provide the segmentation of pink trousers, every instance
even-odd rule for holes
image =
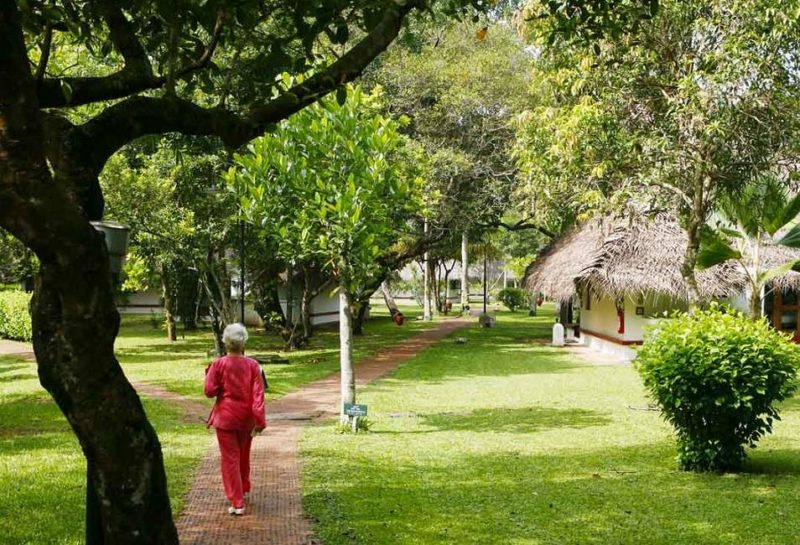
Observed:
[[[238,508],[244,507],[244,494],[250,491],[251,487],[250,478],[250,454],[252,439],[250,431],[216,429],[221,457],[221,473],[226,496],[230,501],[233,507]]]

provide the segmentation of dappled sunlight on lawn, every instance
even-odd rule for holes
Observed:
[[[16,357],[0,356],[0,543],[76,545],[82,541],[85,489],[85,462],[79,445],[67,422],[38,380],[35,363]],[[168,341],[162,328],[146,316],[124,316],[116,347],[117,357],[130,381],[150,383],[175,393],[211,404],[202,394],[204,370],[213,357],[207,353],[214,345],[208,328],[179,333],[177,343]],[[198,462],[213,444],[213,433],[199,421],[186,421],[184,409],[167,401],[141,395],[144,408],[159,437],[163,450],[173,510],[179,513]],[[327,376],[338,369],[338,332],[329,328],[318,331],[309,349],[284,352],[278,336],[251,329],[250,353],[277,353],[289,360],[290,364],[265,366],[270,380],[269,398],[273,399],[310,381]],[[431,323],[411,321],[405,326],[398,327],[378,311],[376,318],[367,323],[365,336],[355,338],[355,356],[357,360],[431,327]],[[407,309],[408,315],[413,316],[415,311]]]
[[[648,405],[639,377],[631,366],[596,366],[535,341],[536,335],[547,336],[552,316],[531,317],[500,313],[496,330],[473,328],[457,333],[467,339],[466,345],[446,340],[403,364],[394,374],[361,392],[359,401],[369,405],[373,432],[356,436],[336,435],[326,423],[307,430],[303,442],[305,507],[319,521],[318,532],[325,545],[374,544],[603,544],[671,545],[676,544],[782,544],[795,542],[794,522],[800,515],[800,403],[794,399],[784,404],[784,418],[751,455],[743,473],[732,475],[705,475],[677,471],[675,444],[671,428]]]

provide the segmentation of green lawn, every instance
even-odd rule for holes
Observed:
[[[171,344],[160,327],[154,329],[148,316],[125,316],[123,331],[117,341],[117,355],[130,380],[157,384],[187,397],[204,399],[201,387],[205,368],[213,358],[207,352],[214,347],[209,329],[192,332],[179,331],[179,341]],[[265,367],[270,383],[269,399],[274,399],[311,381],[323,378],[338,370],[338,326],[321,328],[316,331],[307,349],[283,352],[280,338],[249,327],[250,337],[246,347],[249,354],[279,354],[290,361],[289,365],[269,365]],[[373,318],[367,324],[364,335],[354,338],[354,357],[356,361],[375,352],[382,346],[392,344],[415,333],[431,327],[430,323],[414,320],[420,313],[418,307],[405,307],[401,309],[409,319],[401,328],[389,320],[387,311],[383,308],[373,308]]]
[[[0,356],[0,544],[26,545],[77,544],[82,542],[84,510],[84,461],[77,442],[60,412],[38,382],[35,364],[16,358]],[[176,343],[165,341],[163,330],[151,327],[150,318],[125,316],[118,341],[118,355],[127,375],[134,381],[147,381],[196,399],[202,398],[203,369],[211,360],[206,351],[213,345],[208,329],[187,334]],[[195,467],[212,442],[212,435],[201,423],[189,424],[182,422],[181,411],[162,401],[144,398],[144,406],[162,442],[174,513],[179,511]],[[271,388],[270,397],[275,398],[309,381],[326,376],[338,368],[337,329],[321,330],[312,340],[311,349],[286,353],[292,364],[268,366]],[[377,308],[374,319],[368,323],[365,335],[355,340],[357,359],[430,326],[412,319],[400,328],[390,322],[386,313]],[[281,347],[278,339],[251,330],[250,353],[275,352]],[[415,315],[414,309],[404,309],[407,315]]]
[[[629,365],[594,366],[532,341],[548,334],[552,316],[532,318],[500,312],[498,328],[489,330],[472,329],[456,334],[469,340],[463,345],[445,341],[402,365],[394,375],[363,390],[359,401],[369,404],[373,432],[356,436],[334,434],[329,424],[307,429],[302,444],[304,463],[304,505],[309,515],[318,520],[317,531],[325,545],[412,544],[599,544],[797,544],[800,510],[800,400],[787,402],[774,434],[762,442],[742,474],[700,475],[677,471],[671,430],[655,412],[645,410],[647,402],[638,376]]]
[[[38,383],[34,363],[10,357],[0,357],[0,478],[0,544],[82,544],[85,486],[85,463],[77,441],[57,407]],[[145,398],[144,403],[148,416],[158,432],[161,441],[170,482],[171,501],[176,512],[180,510],[183,496],[188,489],[195,465],[211,443],[211,436],[202,425],[185,424],[181,420],[182,412],[161,401]]]

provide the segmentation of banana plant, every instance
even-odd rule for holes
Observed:
[[[800,259],[792,260],[770,268],[765,266],[763,251],[765,246],[772,245],[800,248],[800,225],[796,220],[800,210],[800,195],[791,195],[783,183],[773,177],[764,177],[745,187],[741,193],[722,200],[719,209],[719,218],[715,226],[707,225],[703,228],[697,263],[699,269],[706,269],[734,259],[740,264],[749,285],[749,312],[752,319],[761,319],[762,293],[770,281],[793,270],[800,271]]]

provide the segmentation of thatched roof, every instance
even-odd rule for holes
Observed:
[[[653,217],[622,218],[606,217],[595,219],[574,228],[555,240],[526,271],[526,284],[553,300],[569,300],[576,291],[576,285],[590,285],[594,291],[616,298],[628,295],[662,294],[684,301],[688,299],[688,291],[681,273],[688,237],[675,218],[663,212]],[[736,294],[743,289],[745,278],[735,263],[726,263],[698,273],[697,278],[701,295],[710,298],[721,298]]]
[[[761,247],[761,269],[770,269],[781,266],[791,261],[795,261],[800,260],[800,250],[783,246],[771,245]],[[791,271],[787,273],[773,278],[771,282],[774,287],[778,289],[800,291],[800,273]]]

